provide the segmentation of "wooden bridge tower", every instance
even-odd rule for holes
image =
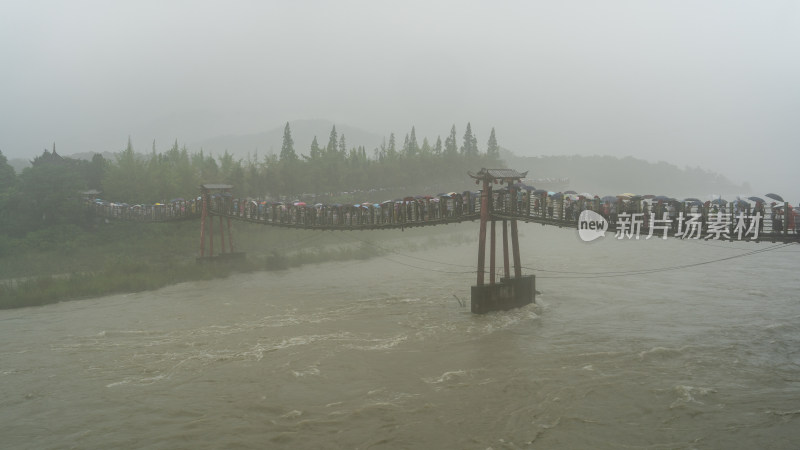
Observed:
[[[517,207],[517,187],[514,185],[527,175],[511,169],[483,169],[476,174],[468,173],[478,183],[484,183],[481,195],[481,206],[477,274],[477,284],[471,288],[471,312],[479,314],[523,306],[535,302],[535,279],[534,275],[522,276],[517,223],[515,219],[510,219],[511,243],[514,265],[514,278],[510,274],[508,232],[508,220],[502,218],[504,274],[499,283],[495,281],[495,224],[497,220],[492,216],[493,206],[492,185],[507,183],[511,199],[509,207],[511,214],[515,214]],[[485,264],[485,250],[487,225],[491,220],[490,255],[489,284],[484,284]]]
[[[233,186],[225,184],[204,184],[200,186],[202,206],[201,220],[200,253],[198,260],[201,261],[214,258],[214,236],[213,216],[215,215],[210,205],[212,201],[219,201],[223,204],[226,197],[231,197]],[[220,253],[217,257],[241,256],[243,253],[235,253],[233,249],[233,243],[231,229],[231,219],[227,217],[227,224],[228,244],[226,253],[225,234],[223,215],[217,213],[219,220]],[[205,253],[206,234],[209,238],[209,251],[207,257]]]

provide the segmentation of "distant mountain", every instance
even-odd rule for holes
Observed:
[[[357,146],[364,146],[370,155],[372,150],[380,145],[384,137],[361,129],[342,124],[338,124],[325,120],[298,120],[289,122],[295,150],[299,154],[308,154],[312,140],[316,135],[318,144],[322,147],[327,145],[332,127],[336,125],[337,134],[340,139],[343,134],[348,149]],[[243,135],[225,135],[214,137],[189,145],[190,150],[198,151],[202,148],[204,152],[219,155],[226,151],[240,158],[257,154],[261,157],[272,153],[279,154],[282,146],[285,124],[268,131],[259,133]]]
[[[528,171],[528,179],[569,178],[568,189],[603,195],[614,195],[625,193],[664,195],[678,197],[696,196],[701,197],[713,194],[732,196],[752,191],[747,182],[741,185],[733,183],[723,175],[699,168],[681,168],[665,162],[653,163],[628,156],[623,158],[595,155],[546,156],[524,157],[518,156],[502,148],[500,157],[508,166],[521,172]]]
[[[65,156],[72,159],[84,160],[91,161],[95,154],[99,152],[84,152]],[[100,152],[101,155],[107,160],[112,162],[116,162],[117,153],[110,152],[106,151],[107,152]]]
[[[13,167],[17,175],[21,174],[21,173],[24,168],[31,167],[31,160],[18,158],[8,159],[8,164]]]

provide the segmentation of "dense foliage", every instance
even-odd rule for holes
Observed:
[[[426,138],[419,146],[413,128],[399,149],[392,134],[389,141],[368,153],[364,147],[347,148],[345,137],[332,128],[327,145],[321,146],[315,140],[305,153],[295,150],[290,128],[287,122],[280,155],[269,155],[262,160],[238,159],[226,152],[216,157],[203,151],[193,152],[175,142],[166,152],[157,152],[154,144],[150,154],[136,153],[132,142],[110,162],[97,153],[90,162],[61,157],[55,150],[46,151],[17,177],[0,152],[0,235],[20,238],[29,233],[55,226],[84,224],[85,218],[80,207],[81,192],[94,188],[106,200],[133,204],[163,202],[176,198],[196,195],[200,183],[224,183],[233,185],[237,196],[259,198],[298,197],[303,195],[324,194],[335,195],[345,192],[366,192],[377,189],[385,191],[453,189],[464,187],[469,181],[465,171],[500,165],[494,132],[488,145],[490,154],[478,152],[469,123],[461,150],[446,150],[439,139],[433,147]]]

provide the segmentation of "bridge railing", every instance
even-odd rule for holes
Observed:
[[[222,195],[213,196],[209,204],[210,213],[260,223],[311,228],[367,228],[416,226],[476,219],[480,212],[479,194],[467,191],[462,193],[439,194],[435,196],[418,196],[384,201],[380,203],[367,202],[358,204],[325,204],[319,203],[311,205],[301,202],[276,202],[253,199],[239,199]]]
[[[493,193],[491,206],[493,215],[533,222],[576,228],[581,211],[590,210],[602,215],[608,222],[613,232],[622,217],[636,217],[641,223],[641,230],[648,233],[652,225],[663,225],[665,213],[673,233],[679,231],[681,218],[686,221],[691,218],[699,223],[699,229],[704,238],[711,224],[723,224],[723,233],[729,236],[737,234],[737,226],[746,229],[758,228],[758,235],[775,236],[779,235],[800,237],[800,211],[786,204],[773,203],[768,205],[741,201],[730,203],[717,203],[693,201],[683,202],[671,199],[629,198],[622,196],[612,199],[588,198],[577,195],[562,195],[535,194],[521,190],[513,194],[509,191],[501,190]],[[516,202],[515,209],[511,202]]]
[[[577,228],[580,212],[590,210],[602,215],[608,221],[610,230],[614,231],[621,217],[635,215],[641,222],[641,230],[646,233],[659,221],[663,224],[664,213],[671,222],[672,235],[679,229],[679,217],[688,218],[694,215],[704,234],[711,223],[725,219],[725,234],[734,234],[742,215],[745,228],[757,227],[759,236],[785,236],[800,237],[800,212],[786,205],[740,202],[724,204],[701,203],[697,201],[680,202],[670,199],[610,197],[601,198],[530,191],[521,188],[515,192],[504,188],[493,191],[490,203],[490,213],[497,218],[513,219],[565,227]],[[257,199],[239,199],[228,195],[216,194],[209,197],[209,213],[264,224],[322,229],[354,229],[419,226],[474,220],[480,216],[481,192],[464,191],[402,198],[375,203],[369,202],[357,204],[307,204],[303,202],[279,202]],[[85,199],[85,206],[96,216],[119,220],[146,222],[158,222],[199,218],[202,211],[202,198],[184,199],[180,198],[167,202],[133,205],[109,202],[98,199]]]
[[[201,211],[201,202],[197,199],[184,200],[177,199],[170,202],[150,204],[133,204],[109,202],[98,199],[85,199],[84,204],[88,211],[96,216],[111,219],[142,222],[159,222],[199,218]]]

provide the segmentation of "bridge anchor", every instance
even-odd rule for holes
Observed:
[[[522,173],[509,169],[483,169],[476,174],[468,173],[472,178],[476,179],[476,183],[483,182],[483,188],[481,194],[481,218],[479,236],[477,284],[471,287],[471,312],[479,314],[519,307],[535,302],[535,275],[522,276],[521,269],[517,223],[515,219],[510,220],[511,236],[514,267],[514,278],[510,276],[507,221],[502,219],[503,233],[504,274],[499,283],[495,282],[495,220],[490,213],[494,210],[492,191],[492,184],[507,183],[510,192],[511,205],[505,205],[512,213],[516,213],[517,205],[517,189],[514,184],[526,176],[528,172]],[[484,284],[486,231],[488,221],[491,221],[490,281],[488,285]]]

